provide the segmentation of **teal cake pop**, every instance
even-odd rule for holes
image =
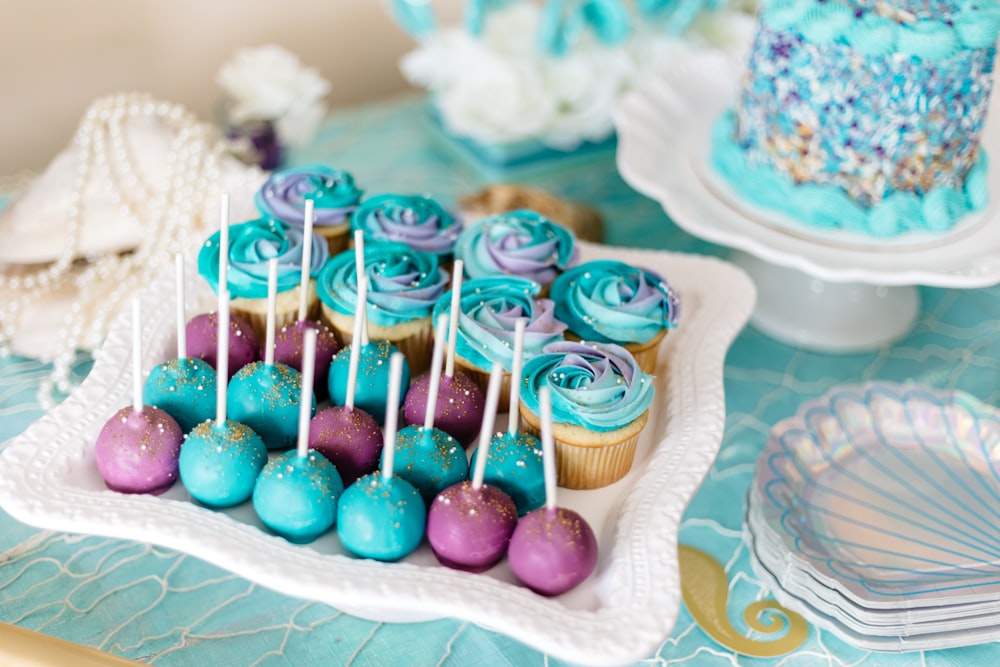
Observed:
[[[216,417],[196,426],[188,435],[181,447],[179,459],[179,471],[181,480],[188,492],[194,499],[212,507],[223,508],[239,504],[251,497],[257,477],[267,460],[267,449],[260,437],[247,425],[227,419],[228,351],[228,336],[219,335],[218,340],[218,362],[216,382]],[[219,296],[219,330],[226,331],[229,326],[228,291],[221,290]]]
[[[185,270],[183,257],[179,252],[176,256],[177,340],[177,357],[155,366],[147,377],[143,391],[145,403],[162,409],[174,419],[185,433],[193,429],[196,425],[212,418],[214,414],[212,400],[216,390],[215,369],[202,359],[187,356],[185,300]]]
[[[307,543],[313,541],[333,526],[336,520],[339,497],[343,491],[343,483],[337,470],[321,453],[309,451],[309,431],[316,352],[316,332],[310,330],[304,335],[303,378],[300,402],[297,448],[273,459],[267,463],[257,479],[253,494],[253,506],[264,525],[293,543]]]
[[[423,537],[426,519],[426,506],[418,490],[406,480],[394,475],[394,449],[399,408],[399,397],[404,357],[397,351],[390,359],[390,379],[387,394],[388,410],[386,414],[382,463],[381,470],[363,476],[345,490],[340,500],[337,517],[337,529],[342,545],[350,552],[363,557],[384,561],[394,561],[403,558],[417,548]]]

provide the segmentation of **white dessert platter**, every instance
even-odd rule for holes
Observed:
[[[388,564],[347,555],[333,532],[306,546],[294,545],[262,529],[249,502],[223,513],[193,503],[179,482],[163,496],[117,494],[105,488],[95,464],[94,442],[105,420],[130,400],[130,325],[126,313],[116,320],[86,382],[66,400],[13,441],[0,456],[0,505],[16,519],[44,528],[148,542],[189,553],[284,594],[323,602],[362,617],[390,622],[412,622],[448,617],[462,619],[503,633],[558,658],[589,665],[619,664],[647,657],[663,642],[675,623],[680,601],[676,535],[683,510],[709,469],[720,447],[725,419],[722,369],[728,347],[749,318],[755,298],[755,288],[744,272],[720,259],[581,244],[582,259],[609,257],[658,268],[683,297],[681,327],[666,337],[661,353],[656,397],[631,470],[622,481],[595,491],[560,490],[559,502],[584,514],[596,532],[601,552],[596,572],[575,590],[557,598],[545,598],[516,583],[506,560],[479,576],[439,566],[426,543],[401,562]],[[175,344],[173,278],[167,274],[142,293],[144,371],[173,355]],[[188,275],[189,315],[212,308],[214,296],[198,276]]]
[[[971,215],[943,236],[914,233],[883,241],[857,233],[814,231],[789,219],[742,202],[712,171],[708,163],[711,125],[734,99],[745,60],[733,53],[693,50],[686,58],[678,58],[622,99],[614,113],[618,139],[617,165],[622,177],[635,189],[660,202],[671,219],[689,234],[736,250],[733,259],[752,275],[760,293],[752,324],[764,332],[786,342],[827,351],[851,351],[872,348],[906,334],[919,312],[917,285],[972,289],[1000,283],[1000,203],[995,195],[985,211]],[[992,113],[984,131],[983,145],[990,155],[1000,154],[1000,120]],[[1000,194],[1000,170],[990,169],[990,192]]]

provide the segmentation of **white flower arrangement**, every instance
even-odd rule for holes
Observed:
[[[228,98],[226,112],[230,121],[235,124],[256,120],[271,121],[281,142],[293,146],[301,146],[310,142],[328,109],[323,100],[330,90],[330,83],[319,75],[315,68],[303,66],[297,56],[278,45],[270,44],[257,47],[240,49],[220,68],[216,80]]]
[[[654,69],[690,48],[748,42],[753,29],[752,16],[737,9],[723,9],[700,16],[682,38],[639,22],[626,41],[611,46],[586,33],[563,55],[556,56],[539,49],[537,37],[543,18],[543,8],[532,2],[515,2],[491,11],[479,36],[458,25],[427,32],[416,49],[403,57],[400,70],[410,83],[428,89],[448,132],[491,145],[533,139],[557,150],[572,151],[584,142],[601,142],[613,133],[612,112],[618,98]]]

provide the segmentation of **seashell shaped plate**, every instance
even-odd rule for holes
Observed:
[[[915,385],[872,384],[840,388],[802,407],[797,415],[776,425],[758,462],[750,495],[747,524],[758,538],[757,549],[772,566],[788,565],[788,579],[818,592],[826,587],[841,604],[869,610],[932,607],[960,604],[966,614],[990,613],[1000,590],[1000,412],[959,391],[940,391]]]

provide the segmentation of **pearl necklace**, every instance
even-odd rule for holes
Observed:
[[[62,289],[71,288],[76,296],[60,327],[52,374],[39,385],[39,402],[48,409],[54,402],[54,392],[68,393],[71,389],[71,367],[79,349],[97,350],[123,300],[169,267],[175,254],[192,249],[194,241],[209,228],[202,218],[207,203],[218,201],[221,191],[220,162],[229,147],[211,124],[201,122],[181,105],[158,101],[146,94],[132,93],[100,98],[92,104],[84,116],[73,140],[77,153],[77,171],[65,224],[62,253],[45,268],[22,274],[0,274],[0,291],[4,297],[0,310],[0,356],[9,356],[21,315],[30,306]],[[84,193],[94,181],[106,190],[121,215],[142,231],[140,244],[130,253],[112,253],[80,260],[78,256],[82,214],[86,206]],[[144,181],[127,141],[128,126],[139,117],[153,117],[175,133],[165,159],[161,188]]]

